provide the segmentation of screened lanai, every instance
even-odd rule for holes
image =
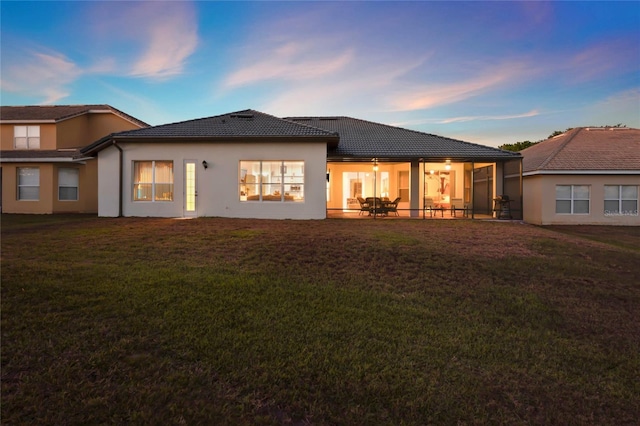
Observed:
[[[339,145],[327,149],[327,217],[369,217],[371,212],[363,209],[361,200],[369,198],[392,201],[399,199],[393,217],[430,218],[486,218],[499,216],[500,212],[495,209],[499,199],[502,206],[508,203],[510,218],[518,219],[522,218],[522,175],[520,154],[486,146],[349,117],[294,117],[289,120],[337,133],[340,138]]]
[[[507,198],[510,218],[521,219],[521,208],[519,204],[521,195],[520,161],[500,162],[486,162],[420,161],[416,164],[411,162],[385,162],[374,160],[370,162],[327,162],[327,217],[369,217],[372,213],[362,206],[362,201],[372,197],[387,201],[399,200],[393,215],[384,214],[383,216],[414,218],[472,218],[476,219],[500,217],[500,211],[496,208],[502,208],[505,203],[496,203],[496,198]]]

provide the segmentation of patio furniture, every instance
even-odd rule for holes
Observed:
[[[401,198],[402,197],[397,197],[395,200],[391,201],[383,201],[383,206],[382,206],[387,215],[390,213],[395,213],[396,216],[400,216],[399,215],[397,211],[398,203],[400,202]]]
[[[461,211],[463,212],[463,216],[466,217],[467,216],[466,211],[466,205],[464,205],[463,201],[460,197],[460,199],[456,199],[452,198],[451,201],[450,209],[450,213],[452,217],[457,217],[456,213],[457,211]]]
[[[500,195],[493,199],[494,201],[494,206],[493,210],[497,219],[512,219],[510,207],[510,199],[508,195]]]
[[[371,203],[367,200],[361,197],[357,197],[357,199],[360,205],[360,210],[358,214],[358,215],[362,215],[363,212],[366,212],[370,214]]]
[[[439,212],[441,213],[441,217],[444,217],[444,212],[446,209],[444,205],[442,204],[438,204],[434,202],[433,198],[424,198],[424,209],[429,212],[429,215],[431,218]]]
[[[385,215],[387,212],[384,207],[383,200],[378,197],[366,197],[365,202],[369,204],[369,215],[375,215],[373,216],[381,215]]]

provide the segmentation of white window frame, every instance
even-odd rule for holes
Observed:
[[[134,202],[173,202],[175,190],[174,183],[174,162],[171,160],[137,160],[132,162],[132,197]],[[136,164],[140,163],[151,163],[151,181],[136,181]],[[171,168],[170,181],[160,181],[158,175],[157,167],[158,163],[166,163],[171,164]],[[140,185],[150,185],[151,189],[151,196],[149,199],[145,198],[140,198],[137,194],[141,193],[136,188]],[[158,185],[170,185],[171,190],[168,197],[159,196]]]
[[[243,202],[266,202],[270,203],[279,202],[293,202],[300,203],[304,202],[305,196],[305,162],[302,160],[242,160],[239,162],[238,175],[239,200]],[[279,163],[279,173],[269,177],[268,182],[264,177],[267,169],[263,167],[265,163]],[[254,173],[243,167],[243,163],[257,163],[259,170],[253,170]],[[257,177],[256,181],[246,182],[246,175],[252,175]],[[272,192],[275,194],[265,194],[272,191],[265,191],[267,187],[271,188],[280,186]],[[301,175],[295,176],[293,170],[298,170],[301,163]],[[257,192],[255,195],[251,192]]]
[[[79,169],[75,168],[58,168],[58,201],[79,201]],[[61,197],[61,191],[66,188],[75,188],[75,198],[65,198]],[[63,177],[64,173],[70,173],[69,177],[74,176],[68,183]]]
[[[639,195],[640,191],[638,185],[604,185],[604,216],[638,216]],[[635,188],[635,195],[631,197],[623,195],[625,187],[626,189]],[[628,210],[624,207],[625,202],[635,202],[635,209]],[[614,197],[606,195],[609,192],[614,192],[612,191],[607,191],[607,188],[613,190],[615,187],[617,195]],[[617,202],[617,206],[614,210],[606,206],[614,201]]]
[[[24,149],[25,150],[40,149],[40,126],[14,126],[14,149],[20,150]],[[20,141],[23,139],[25,141]]]
[[[555,213],[563,215],[589,215],[591,210],[590,201],[591,189],[590,185],[556,185],[556,204]],[[570,202],[570,212],[558,212],[558,201]],[[569,188],[570,190],[570,196],[567,198],[558,198],[558,190],[560,187]],[[576,212],[576,202],[580,201],[587,201],[587,212]],[[587,188],[587,198],[579,198],[576,193],[576,189],[583,187]]]
[[[17,200],[22,201],[39,201],[40,177],[39,173],[40,169],[37,167],[17,167],[17,191],[16,196]],[[34,172],[37,177],[38,184],[36,185],[32,183],[25,183],[21,172],[28,170]],[[24,197],[22,189],[27,189],[29,188],[37,188],[35,199],[34,197]]]

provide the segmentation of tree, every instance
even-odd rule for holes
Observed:
[[[529,147],[538,143],[539,142],[533,142],[526,140],[528,141],[522,141],[511,144],[504,144],[499,146],[498,148],[509,151],[517,152]]]
[[[500,149],[516,152],[523,150],[529,147],[538,144],[544,140],[541,140],[536,142],[532,142],[527,140],[528,141],[522,141],[511,144],[504,144],[497,147]],[[568,128],[564,131],[556,130],[546,138],[550,139],[554,137],[568,132],[574,128]],[[607,128],[612,127],[614,128],[627,127],[626,125],[620,123],[613,126],[608,125],[601,127]]]

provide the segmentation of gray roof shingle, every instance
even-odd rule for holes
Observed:
[[[125,142],[166,141],[178,142],[191,141],[197,141],[204,142],[218,140],[231,140],[253,138],[268,140],[272,138],[285,139],[306,139],[326,142],[330,145],[337,144],[339,139],[336,133],[329,131],[275,117],[255,110],[248,109],[241,111],[215,116],[127,131],[111,134],[82,149],[83,154],[92,155],[110,144],[112,140]]]
[[[122,132],[115,134],[119,138],[126,138],[130,137],[141,138],[151,137],[156,138],[216,138],[233,137],[335,137],[336,133],[287,120],[249,109],[241,111],[210,117],[197,119]]]
[[[243,138],[254,138],[268,140],[275,138],[299,138],[324,141],[328,143],[327,160],[338,161],[369,161],[373,158],[383,161],[404,161],[417,159],[441,161],[447,159],[458,161],[492,161],[519,158],[521,154],[481,145],[368,121],[346,117],[302,117],[280,118],[254,110],[248,109],[242,111],[204,118],[121,132],[110,135],[82,149],[82,153],[91,155],[110,144],[112,140],[133,142],[158,141],[198,141],[231,140]]]
[[[340,142],[338,147],[328,149],[328,160],[354,160],[361,159],[369,161],[373,158],[380,160],[405,160],[419,158],[425,160],[436,160],[449,159],[457,161],[482,160],[493,160],[519,158],[520,154],[490,147],[416,131],[348,117],[288,117],[289,120],[336,132],[340,135]]]

